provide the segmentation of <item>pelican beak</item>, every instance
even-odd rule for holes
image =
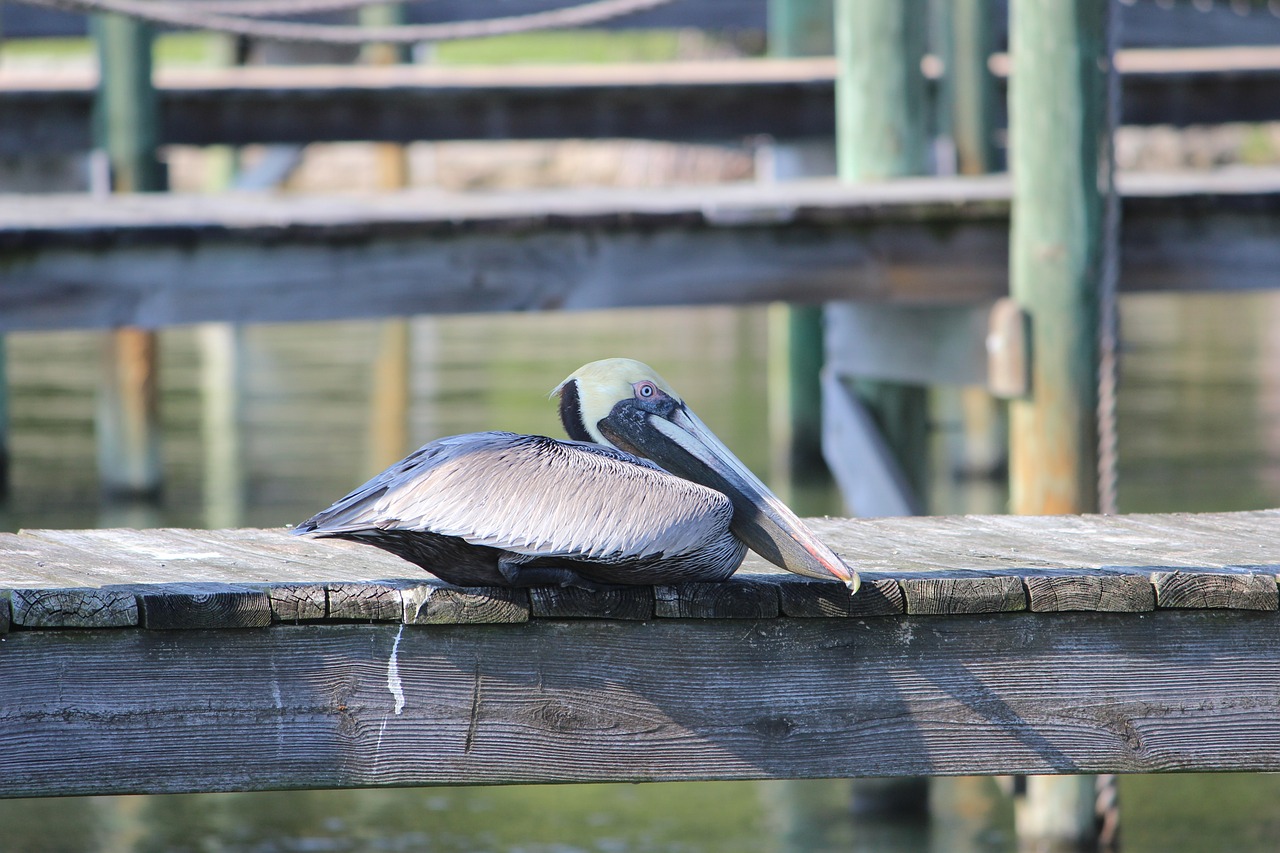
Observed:
[[[847,566],[707,428],[705,424],[681,402],[673,400],[659,410],[650,411],[624,399],[597,425],[602,433],[619,448],[651,460],[672,473],[722,492],[730,498],[734,507],[733,532],[761,556],[780,567],[797,574],[822,579],[837,578],[856,593],[860,582],[858,574]]]

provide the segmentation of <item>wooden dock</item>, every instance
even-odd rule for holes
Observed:
[[[277,531],[109,530],[1,534],[0,746],[6,758],[0,796],[531,782],[1202,770],[1280,771],[1280,610],[1280,510],[1227,514],[814,520],[819,532],[863,569],[864,589],[851,599],[841,586],[771,571],[754,559],[730,582],[596,593],[452,588],[376,549],[345,543],[308,541]]]
[[[782,139],[833,137],[836,61],[834,57],[503,67],[356,66],[275,66],[167,70],[157,73],[161,143],[185,145],[306,144],[312,142],[600,138],[633,138],[725,142],[763,134]],[[1116,58],[1123,82],[1124,125],[1179,125],[1280,121],[1280,48],[1236,47],[1232,48],[1121,51]],[[95,75],[81,72],[9,72],[0,75],[0,153],[83,151],[92,147],[91,120]],[[1000,86],[996,103],[1004,105],[1008,58],[998,54],[992,61]]]
[[[274,322],[437,313],[856,299],[909,305],[980,304],[1007,294],[1010,187],[1007,177],[905,179],[865,185],[819,180],[770,185],[748,184],[644,190],[570,190],[498,193],[403,192],[356,197],[207,196],[0,196],[0,331],[127,326],[157,327],[203,321]],[[1273,288],[1280,284],[1280,168],[1161,175],[1130,175],[1123,178],[1122,285],[1127,290],[1203,291]]]

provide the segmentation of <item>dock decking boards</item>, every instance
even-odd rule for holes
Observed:
[[[1280,510],[1226,514],[1028,518],[814,519],[820,534],[863,569],[864,589],[852,599],[841,585],[780,573],[753,559],[729,582],[607,591],[457,589],[373,548],[254,530],[37,531],[0,535],[0,584],[12,623],[0,646],[0,748],[6,759],[0,796],[386,785],[950,774],[1141,772],[1171,770],[1280,770],[1280,626],[1276,576],[1280,569]]]

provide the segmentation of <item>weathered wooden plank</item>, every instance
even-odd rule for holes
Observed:
[[[348,621],[399,622],[404,619],[405,607],[402,584],[394,582],[377,582],[361,581],[329,583],[325,585],[326,605],[325,619]]]
[[[1146,574],[1114,575],[1084,574],[1071,576],[1028,576],[1024,578],[1028,599],[1028,608],[1035,612],[1089,611],[1122,612],[1143,612],[1155,609],[1155,589]]]
[[[250,628],[263,628],[271,624],[271,610],[269,597],[265,591],[223,589],[182,591],[171,587],[158,592],[140,592],[137,596],[139,616],[142,627],[155,630],[184,630]]]
[[[859,299],[907,304],[975,304],[1003,296],[1008,260],[1008,182],[1000,177],[895,180],[865,187],[815,181],[652,190],[549,191],[502,194],[387,193],[379,196],[335,198],[157,196],[101,200],[84,197],[0,197],[0,331],[131,325],[146,327],[208,321],[288,321],[469,311],[578,309],[635,306]],[[1280,169],[1131,178],[1121,184],[1125,195],[1122,282],[1132,290],[1248,289],[1277,287],[1280,251],[1274,232],[1280,201]]]
[[[13,589],[10,600],[13,624],[26,628],[96,628],[131,627],[139,624],[139,609],[135,593],[130,590],[74,587],[61,589]],[[4,623],[8,627],[10,610],[6,605]]]
[[[529,589],[532,616],[540,618],[602,618],[632,620],[645,620],[655,618],[655,603],[653,587],[622,588],[598,590],[558,587],[542,587]]]
[[[1280,634],[1275,613],[1163,610],[1133,620],[1097,613],[1054,619],[1027,613],[962,618],[722,620],[534,621],[525,626],[314,625],[260,630],[163,633],[144,630],[10,633],[0,660],[0,747],[7,758],[0,796],[390,785],[1009,773],[1151,772],[1177,770],[1280,771],[1280,741],[1270,735],[1280,703]]]
[[[654,587],[655,615],[660,618],[714,619],[769,619],[779,616],[780,602],[777,585],[771,582],[744,577],[733,583],[704,583],[692,582]]]
[[[1256,610],[1276,610],[1278,605],[1276,574],[1235,574],[1174,571],[1153,573],[1152,578],[1158,606],[1164,608],[1222,608]]]
[[[779,582],[780,608],[783,615],[795,617],[860,617],[897,615],[905,612],[905,602],[901,587],[896,580],[885,578],[863,577],[860,590],[853,596],[840,582]]]
[[[412,625],[514,624],[528,621],[530,616],[529,592],[524,589],[485,587],[468,588],[451,586],[440,581],[415,585],[404,590],[403,622]]]
[[[276,622],[295,623],[325,620],[328,615],[328,589],[324,584],[315,583],[311,584],[276,584],[267,589],[272,620]]]
[[[1027,609],[1026,593],[1019,577],[997,577],[947,578],[908,578],[901,581],[907,614],[915,615],[933,614],[938,615],[992,613],[1018,611]]]
[[[197,145],[292,144],[355,140],[397,142],[467,139],[646,138],[679,141],[735,141],[759,134],[785,139],[833,137],[835,130],[834,99],[835,61],[829,57],[599,65],[552,65],[496,68],[412,66],[392,67],[259,66],[212,69],[166,69],[157,74],[163,144]],[[1123,84],[1123,123],[1177,125],[1280,120],[1280,51],[1273,47],[1183,51],[1126,51],[1118,56]],[[80,152],[90,148],[92,81],[87,73],[0,73],[0,153],[18,154],[31,150]],[[1007,58],[997,54],[993,64],[999,73],[996,103],[1004,104]]]

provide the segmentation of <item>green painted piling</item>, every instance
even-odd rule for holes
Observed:
[[[838,73],[836,85],[838,167],[841,178],[851,181],[868,181],[920,174],[926,169],[928,106],[925,78],[921,66],[927,45],[929,0],[836,0],[835,20]],[[923,497],[928,475],[927,456],[928,417],[927,390],[921,386],[863,380],[854,387],[871,412],[916,496]]]
[[[924,171],[927,139],[927,89],[921,65],[927,42],[928,0],[837,0],[835,11],[835,39],[838,62],[836,101],[839,175],[849,181],[864,181],[918,174]]]
[[[1019,0],[1012,5],[1011,40],[1013,71],[1010,86],[1011,163],[1014,199],[1011,226],[1011,293],[1031,322],[1031,394],[1011,403],[1011,505],[1016,514],[1088,513],[1097,509],[1097,447],[1098,295],[1105,248],[1104,217],[1106,195],[1111,189],[1107,118],[1107,0]]]
[[[774,395],[782,414],[774,422],[781,421],[787,479],[797,482],[828,476],[822,454],[821,370],[824,362],[823,310],[821,305],[793,305],[786,305],[784,318],[773,326],[779,344],[772,357],[786,361],[785,380]],[[768,48],[770,56],[783,57],[826,55],[833,51],[833,0],[770,0],[768,7]]]
[[[972,175],[995,171],[998,157],[995,141],[996,82],[988,64],[995,43],[994,10],[992,0],[938,0],[936,7],[943,11],[942,44],[944,74],[941,87],[942,99],[948,110],[947,119],[955,149],[956,167],[959,174]]]
[[[1089,513],[1098,509],[1097,468],[1098,299],[1108,245],[1105,221],[1106,196],[1113,191],[1108,122],[1109,0],[1015,0],[1011,7],[1010,162],[1013,179],[1013,211],[1011,227],[1011,295],[1030,318],[1031,389],[1028,395],[1010,404],[1010,468],[1011,510],[1019,514]],[[1024,845],[1089,845],[1096,836],[1094,776],[1033,777],[1016,813],[1018,834]]]
[[[106,152],[111,168],[113,192],[153,192],[166,190],[166,177],[156,154],[159,130],[158,98],[152,84],[152,56],[153,30],[147,23],[115,13],[94,15],[92,29],[98,55],[100,75],[94,107],[94,134],[97,147]]]
[[[110,166],[110,189],[115,192],[157,192],[166,189],[166,175],[156,155],[159,125],[158,99],[152,84],[152,28],[146,23],[117,14],[94,15],[93,32],[98,55],[100,78],[95,100],[94,119],[95,145],[105,153]],[[162,481],[156,376],[157,343],[153,332],[139,329],[121,329],[111,333],[103,349],[102,381],[97,400],[98,465],[103,492],[120,497],[152,499],[158,495]]]

